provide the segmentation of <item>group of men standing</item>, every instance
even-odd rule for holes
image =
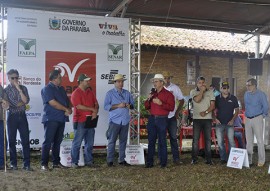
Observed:
[[[235,147],[234,136],[234,123],[238,116],[239,112],[239,107],[237,99],[235,96],[229,93],[229,86],[228,82],[223,82],[221,85],[221,94],[215,97],[213,91],[207,89],[206,82],[204,77],[199,77],[196,82],[196,89],[192,90],[190,94],[193,101],[193,132],[192,155],[192,160],[191,164],[195,164],[198,163],[198,141],[200,137],[200,132],[203,131],[205,143],[206,164],[213,165],[211,157],[211,138],[212,122],[213,118],[216,125],[215,130],[218,142],[221,163],[223,164],[227,163],[228,156],[224,144],[224,135],[227,135],[229,142],[229,147]],[[263,133],[263,118],[268,115],[268,102],[265,94],[261,90],[257,89],[257,82],[254,78],[247,80],[246,84],[247,90],[244,95],[245,111],[245,132],[247,144],[246,145],[249,161],[249,165],[253,166],[252,155],[253,157],[254,134],[257,140],[258,150],[258,161],[257,166],[262,167],[265,163],[265,153]]]
[[[87,124],[89,116],[91,120],[98,120],[99,104],[90,86],[91,78],[84,74],[78,76],[78,88],[71,94],[71,103],[61,84],[62,80],[61,71],[53,70],[49,75],[50,82],[42,89],[41,94],[44,107],[44,114],[42,120],[44,127],[44,141],[42,145],[41,170],[49,170],[48,166],[50,150],[52,150],[52,168],[65,168],[60,162],[60,146],[62,142],[65,125],[69,120],[69,116],[72,112],[72,104],[74,108],[73,125],[75,136],[71,146],[72,168],[78,168],[79,153],[82,141],[85,140],[85,165],[91,167],[98,167],[94,164],[92,154],[94,142],[95,130]],[[196,88],[190,92],[193,103],[193,123],[192,164],[198,163],[198,143],[201,131],[203,131],[205,143],[206,164],[213,165],[211,154],[211,141],[212,119],[217,124],[215,129],[219,147],[221,163],[227,163],[227,155],[224,143],[224,133],[228,136],[230,147],[235,147],[234,138],[234,121],[238,117],[239,109],[237,98],[229,92],[229,83],[224,81],[221,85],[221,93],[215,97],[213,91],[207,89],[205,77],[199,77],[196,82]],[[179,114],[184,103],[184,97],[179,87],[171,82],[172,75],[167,71],[162,74],[156,74],[151,80],[155,89],[149,95],[144,104],[150,112],[147,128],[148,132],[148,154],[146,168],[154,167],[155,144],[158,137],[158,152],[161,169],[167,166],[167,148],[166,137],[169,133],[174,165],[181,165],[177,135]],[[17,70],[12,69],[7,73],[10,84],[4,89],[0,86],[1,107],[0,111],[8,110],[7,124],[10,155],[10,168],[17,171],[16,139],[17,129],[20,133],[23,155],[23,169],[31,172],[30,161],[29,128],[25,111],[30,99],[27,88],[19,83],[19,74]],[[114,77],[114,87],[106,93],[103,108],[109,112],[109,125],[106,135],[108,140],[107,163],[109,167],[114,166],[114,157],[116,141],[119,136],[119,165],[130,166],[125,160],[125,155],[130,119],[130,109],[134,109],[134,101],[131,93],[123,88],[125,79],[123,75],[117,73]],[[246,121],[245,128],[250,166],[252,163],[254,134],[258,145],[258,166],[263,166],[265,162],[265,152],[263,138],[263,117],[268,116],[268,102],[265,94],[257,88],[257,80],[249,79],[246,84],[247,90],[244,96]],[[0,145],[0,169],[4,169],[4,145],[5,139],[2,135],[4,131],[2,114],[0,112]]]

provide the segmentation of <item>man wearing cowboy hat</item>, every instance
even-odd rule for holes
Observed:
[[[97,116],[99,105],[95,95],[90,89],[90,80],[92,79],[85,74],[80,74],[78,78],[78,83],[79,85],[77,89],[72,93],[71,97],[71,101],[74,107],[73,124],[75,136],[72,143],[71,155],[72,157],[72,168],[78,168],[79,154],[82,141],[84,138],[85,144],[84,151],[85,157],[85,162],[86,166],[91,167],[96,167],[93,163],[93,158],[92,154],[94,142],[95,130],[94,128],[87,127],[86,122],[87,116],[91,116],[91,121],[98,117]]]
[[[174,110],[169,113],[168,118],[168,125],[167,127],[170,138],[171,150],[173,157],[173,161],[175,165],[177,165],[181,164],[179,153],[179,149],[177,137],[177,129],[178,131],[177,123],[177,119],[179,119],[179,114],[182,109],[182,107],[184,103],[184,98],[182,93],[179,87],[170,81],[173,76],[167,71],[164,71],[163,74],[165,83],[164,87],[174,95],[175,101],[177,100],[179,102],[178,107],[176,103],[175,106]]]
[[[158,141],[159,155],[161,168],[166,167],[167,163],[167,154],[166,133],[166,129],[168,125],[167,120],[168,122],[168,116],[169,112],[174,110],[175,102],[173,94],[164,88],[164,82],[165,84],[164,78],[162,74],[156,74],[151,80],[156,90],[155,92],[150,93],[148,98],[145,102],[145,108],[149,110],[151,115],[149,117],[147,126],[148,134],[148,154],[146,168],[152,168],[154,163],[155,146],[157,137],[158,137]]]
[[[125,79],[122,74],[116,74],[114,77],[114,85],[115,87],[107,92],[104,103],[104,109],[109,111],[109,127],[107,131],[108,146],[107,153],[107,165],[110,167],[114,166],[113,162],[114,158],[115,146],[117,138],[119,137],[119,160],[118,158],[119,165],[126,166],[130,166],[125,160],[125,152],[128,134],[130,117],[129,110],[134,108],[134,102],[133,98],[131,94],[128,90],[123,89]]]

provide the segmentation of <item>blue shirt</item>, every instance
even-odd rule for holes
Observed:
[[[262,114],[263,116],[267,116],[269,107],[268,104],[267,98],[265,94],[265,93],[260,90],[257,89],[255,92],[247,92],[244,94],[245,112],[245,116],[247,117],[251,117],[256,116]]]
[[[41,90],[41,94],[43,102],[44,110],[43,109],[44,113],[42,120],[42,123],[46,123],[44,122],[49,121],[65,122],[69,121],[69,120],[68,116],[65,116],[65,112],[61,110],[56,109],[49,104],[49,100],[50,101],[54,99],[55,100],[62,105],[68,108],[69,106],[69,99],[63,87],[61,86],[57,86],[50,82],[48,82],[50,83]]]
[[[124,89],[120,92],[119,93],[115,87],[107,92],[104,102],[104,109],[108,111],[109,111],[109,122],[114,122],[112,123],[126,125],[130,122],[130,118],[129,109],[127,108],[121,108],[111,109],[113,105],[122,103],[126,103],[132,105],[134,105],[134,101],[130,92]]]

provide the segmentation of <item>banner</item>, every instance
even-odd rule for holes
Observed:
[[[49,72],[55,69],[60,69],[63,80],[62,84],[69,96],[77,86],[77,79],[80,73],[84,73],[92,78],[91,87],[97,98],[100,106],[99,113],[99,120],[95,135],[95,145],[99,146],[108,144],[105,135],[108,125],[108,112],[103,109],[106,92],[114,87],[112,80],[115,74],[121,73],[129,80],[129,19],[91,16],[62,13],[40,11],[14,8],[8,8],[8,16],[7,71],[11,69],[18,69],[20,76],[20,83],[28,88],[30,97],[30,101],[27,107],[27,114],[30,130],[30,141],[31,147],[40,147],[44,139],[44,130],[41,121],[43,113],[43,105],[41,97],[41,90],[49,81],[48,76]],[[64,139],[73,139],[72,115],[70,117],[70,122],[66,123]],[[126,81],[123,88],[128,89],[130,81]],[[20,145],[19,135],[16,144]]]

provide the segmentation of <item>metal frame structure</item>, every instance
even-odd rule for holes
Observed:
[[[1,56],[0,71],[4,71],[5,62],[5,58],[4,51],[6,39],[5,40],[4,33],[5,29],[4,28],[4,20],[8,19],[7,18],[7,14],[6,9],[1,3],[1,17],[0,21],[2,29],[1,32],[2,37],[1,40]],[[1,74],[3,74],[2,79],[3,79],[2,81],[2,85],[4,88],[3,84],[4,86],[4,73]]]
[[[130,69],[129,73],[130,73],[129,89],[131,92],[136,103],[136,108],[131,112],[132,118],[131,118],[129,134],[128,144],[133,145],[131,144],[135,144],[139,145],[140,137],[140,122],[139,124],[140,118],[140,76],[141,54],[141,24],[140,20],[130,20]]]

